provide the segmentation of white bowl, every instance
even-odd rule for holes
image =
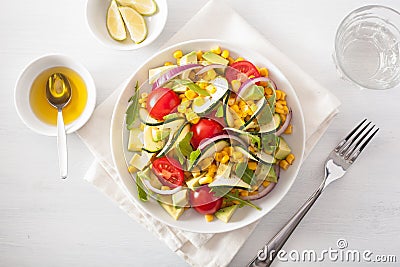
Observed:
[[[145,40],[139,44],[135,44],[129,37],[122,42],[112,39],[108,32],[106,25],[106,21],[107,11],[111,0],[88,0],[86,7],[86,19],[89,27],[96,39],[106,46],[119,50],[135,50],[146,46],[153,42],[161,33],[166,23],[168,11],[167,0],[153,0],[156,2],[158,10],[154,15],[148,16],[144,16],[148,29],[148,34]]]
[[[32,84],[36,77],[45,70],[54,67],[60,66],[70,68],[80,75],[85,83],[87,92],[87,103],[81,115],[71,123],[65,126],[67,133],[71,133],[79,129],[87,122],[94,110],[96,102],[96,91],[94,82],[92,77],[85,67],[73,59],[63,55],[54,54],[41,57],[28,64],[19,77],[15,89],[15,94],[14,99],[17,112],[23,122],[32,130],[40,134],[51,136],[57,136],[57,130],[56,126],[45,123],[36,117],[31,107],[29,97]]]
[[[260,54],[246,50],[242,48],[223,41],[215,40],[195,40],[177,44],[161,51],[146,61],[129,79],[119,97],[115,106],[112,119],[111,132],[111,144],[113,160],[119,174],[124,189],[129,198],[144,210],[155,218],[170,226],[193,232],[212,233],[217,233],[231,231],[248,225],[256,221],[264,216],[270,211],[281,201],[288,191],[296,178],[303,156],[305,144],[305,132],[304,121],[300,104],[293,88],[282,72],[271,62]],[[204,220],[204,216],[198,213],[193,209],[186,210],[177,222],[170,217],[164,209],[155,201],[142,202],[138,199],[137,188],[134,180],[128,171],[124,153],[124,148],[127,144],[123,142],[123,131],[127,131],[124,125],[125,114],[128,104],[128,99],[131,97],[136,81],[140,83],[147,81],[148,77],[148,69],[162,65],[166,61],[173,61],[172,55],[175,50],[179,49],[186,53],[192,51],[203,50],[209,50],[219,44],[223,49],[228,49],[233,57],[241,56],[261,67],[267,67],[270,72],[270,76],[276,83],[278,87],[283,89],[287,94],[287,101],[293,112],[292,125],[293,123],[293,134],[284,136],[292,148],[292,152],[296,157],[296,159],[291,167],[286,171],[281,172],[280,180],[272,191],[265,197],[254,202],[254,203],[262,208],[261,212],[249,207],[244,207],[237,210],[229,223],[224,223],[218,220],[208,223]]]

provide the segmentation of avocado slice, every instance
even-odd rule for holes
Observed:
[[[185,208],[181,207],[182,208],[177,208],[171,205],[169,205],[165,203],[159,202],[159,203],[164,209],[173,219],[178,220],[181,215],[182,215],[185,210]]]
[[[249,101],[251,100],[255,101],[260,100],[263,96],[264,98],[264,87],[260,86],[258,86],[256,84],[249,86],[244,92],[239,95],[239,97],[245,101]]]
[[[152,135],[153,141],[157,142],[163,140],[168,137],[171,131],[170,129],[162,129],[152,128]]]
[[[169,65],[167,66],[163,66],[151,69],[149,69],[149,84],[152,84],[159,78],[168,71],[178,66],[176,65]]]
[[[181,59],[179,61],[179,65],[180,65],[195,64],[197,63],[197,53],[194,51],[191,52],[181,57]]]
[[[229,61],[226,59],[210,51],[206,51],[202,56],[203,59],[211,63],[215,64],[228,65]]]
[[[196,187],[200,186],[199,181],[203,176],[204,178],[205,172],[204,174],[186,181],[186,186],[187,184],[188,188],[194,191],[196,188]]]
[[[227,207],[218,210],[214,215],[220,220],[226,223],[228,223],[232,216],[239,206],[240,205],[235,205]]]
[[[273,167],[271,166],[269,169],[269,171],[266,177],[265,181],[276,183],[278,182],[276,173]]]
[[[185,209],[184,207],[176,207],[172,205],[172,199],[171,195],[157,195],[158,201],[158,202],[170,216],[176,220],[182,215]]]
[[[134,128],[130,130],[129,137],[128,146],[128,150],[134,152],[140,152],[143,146],[142,142],[141,141],[139,137],[138,139],[139,134],[141,134],[141,130],[138,128]]]
[[[277,149],[275,154],[275,158],[281,160],[281,159],[285,159],[291,152],[291,150],[289,146],[286,141],[285,141],[283,137],[280,137],[279,144],[278,148]]]
[[[172,195],[172,200],[173,206],[177,208],[189,206],[188,205],[189,200],[188,195],[188,189],[184,189]]]

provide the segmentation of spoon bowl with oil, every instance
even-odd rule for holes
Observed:
[[[66,135],[64,121],[62,111],[64,107],[68,104],[71,99],[72,89],[71,91],[71,86],[67,77],[61,73],[53,73],[48,79],[46,85],[46,95],[48,102],[58,110],[57,121],[57,141],[59,161],[60,171],[60,175],[62,179],[67,178],[68,171],[67,170],[68,165],[67,154],[67,150]]]

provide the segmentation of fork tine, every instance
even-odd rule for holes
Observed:
[[[360,134],[364,132],[365,132],[358,140],[356,144],[352,147],[349,146],[349,147],[344,155],[344,159],[346,159],[347,160],[353,152],[357,149],[361,142],[363,142],[365,139],[371,132],[374,129],[375,125],[371,125],[373,126],[368,130],[365,130],[365,127],[360,133]],[[353,140],[353,141],[354,142],[356,139]]]
[[[367,119],[365,118],[362,122],[357,125],[345,138],[336,146],[334,150],[335,152],[339,152],[339,151],[348,140],[364,123]]]
[[[366,146],[372,139],[380,129],[381,128],[377,128],[364,142],[359,149],[356,150],[351,156],[349,163],[353,163],[358,157]]]
[[[341,156],[343,156],[353,144],[355,140],[359,137],[361,133],[365,131],[365,130],[371,123],[372,122],[368,122],[354,137],[350,136],[346,143],[344,145],[339,154]],[[367,120],[365,119],[363,122],[364,122]],[[353,132],[353,133],[354,134],[356,131]],[[362,124],[358,125],[361,126]],[[358,126],[357,128],[359,128]]]

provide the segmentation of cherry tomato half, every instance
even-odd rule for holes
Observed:
[[[214,120],[206,118],[201,118],[198,123],[191,126],[191,132],[193,132],[193,135],[191,139],[191,143],[194,148],[197,149],[201,141],[205,140],[205,139],[213,137],[220,134],[224,132],[222,125],[217,122]]]
[[[213,214],[218,210],[220,209],[223,201],[222,198],[219,198],[215,196],[213,192],[210,192],[211,189],[206,185],[201,187],[200,187],[194,191],[190,191],[190,202],[192,207],[198,212],[202,214]]]
[[[168,88],[157,88],[150,93],[147,100],[146,107],[149,112],[150,116],[158,120],[162,120],[164,116],[169,114],[179,105],[181,101],[178,96],[175,92]]]
[[[152,169],[155,174],[163,185],[169,186],[171,188],[175,188],[175,187],[183,185],[184,179],[184,172],[183,172],[181,164],[176,160],[172,158],[166,157],[162,157],[153,161]]]
[[[245,74],[248,79],[250,76],[259,77],[260,77],[260,74],[256,67],[251,62],[247,61],[239,61],[231,64],[229,68],[226,70],[226,74],[225,75],[228,81],[230,82],[233,80],[242,80],[240,76],[240,72],[241,73]]]

